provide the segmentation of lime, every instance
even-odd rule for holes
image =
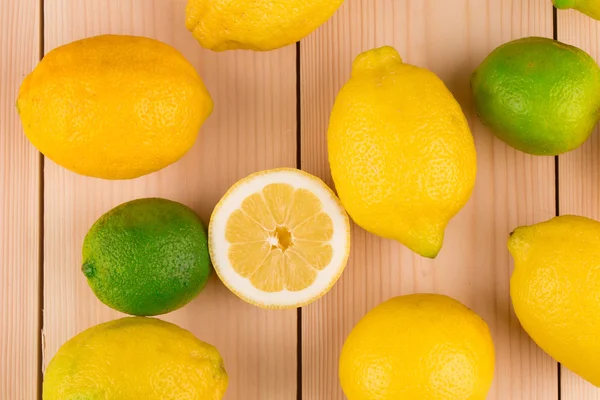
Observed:
[[[531,37],[513,41],[499,47],[488,56],[472,75],[471,82],[476,110],[483,122],[502,140],[511,146],[524,152],[537,155],[557,155],[575,149],[587,140],[600,117],[600,69],[594,60],[581,49],[545,38]]]
[[[200,218],[189,208],[179,203],[160,198],[146,198],[125,203],[111,210],[98,219],[89,231],[84,241],[82,270],[96,296],[105,304],[116,310],[133,315],[148,316],[167,313],[182,307],[196,297],[205,286],[211,271],[206,230]]]
[[[565,9],[574,9],[579,11],[597,20],[600,20],[600,3],[596,0],[553,0],[554,6],[558,9],[564,10]]]

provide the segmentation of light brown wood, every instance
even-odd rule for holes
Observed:
[[[15,105],[21,82],[39,61],[40,49],[40,15],[39,0],[22,0],[18,1],[0,1],[0,399],[32,400],[37,398],[40,360],[40,275],[40,156],[36,149],[29,143],[24,135]]]
[[[590,139],[579,148],[559,157],[559,202],[561,214],[576,214],[600,220],[600,140],[597,127]],[[563,42],[574,45],[586,51],[598,61],[600,60],[600,23],[576,11],[558,11],[557,20],[557,27],[558,39]],[[567,369],[561,366],[561,388],[563,400],[600,400],[600,390]]]
[[[77,176],[46,159],[45,164],[43,299],[44,361],[40,361],[40,156],[25,138],[14,105],[20,83],[38,62],[41,30],[39,0],[0,1],[0,329],[0,400],[39,398],[40,364],[47,365],[62,343],[91,325],[122,316],[97,301],[80,271],[80,249],[86,231],[101,214],[124,201],[149,196],[167,197],[192,206],[206,222],[215,203],[232,183],[251,172],[272,167],[296,165],[296,59],[294,46],[268,53],[239,52],[215,53],[201,49],[184,27],[185,0],[45,0],[45,51],[80,38],[102,33],[123,33],[154,37],[176,46],[198,68],[217,105],[192,151],[178,163],[158,173],[132,181],[111,182]],[[326,151],[326,134],[329,114],[337,93],[349,76],[351,62],[359,52],[387,43],[396,46],[406,62],[429,68],[438,74],[455,94],[471,123],[478,151],[479,172],[474,197],[448,228],[444,250],[435,261],[424,260],[393,241],[382,240],[354,226],[352,258],[341,280],[325,298],[302,310],[302,398],[308,400],[343,399],[337,376],[337,362],[342,343],[354,324],[369,310],[391,296],[416,292],[448,293],[477,311],[492,329],[497,351],[496,378],[488,399],[558,399],[557,364],[529,340],[512,311],[508,291],[512,263],[505,244],[509,232],[517,226],[549,219],[555,214],[554,161],[552,157],[531,157],[507,147],[482,126],[473,112],[468,83],[470,73],[493,48],[509,40],[528,35],[552,36],[552,10],[550,0],[348,0],[334,18],[301,43],[301,80],[302,166],[331,184]],[[206,290],[190,305],[165,317],[221,349],[230,377],[229,400],[283,400],[296,398],[296,311],[262,311],[235,298],[214,277]],[[600,139],[598,131],[580,149],[559,157],[559,212],[583,215],[600,220]],[[600,62],[600,23],[574,11],[558,11],[558,39],[585,49]],[[561,392],[563,400],[600,400],[600,390],[562,367]]]
[[[46,364],[64,341],[87,327],[120,316],[95,298],[80,270],[82,240],[88,229],[100,215],[124,201],[142,197],[157,196],[177,200],[194,208],[204,220],[208,220],[213,207],[231,184],[252,172],[273,167],[296,166],[295,46],[269,53],[233,52],[218,54],[203,50],[183,25],[186,0],[46,0],[45,38],[46,50],[77,39],[102,33],[134,34],[157,38],[175,46],[197,67],[215,101],[215,111],[203,128],[196,146],[179,162],[158,173],[132,181],[110,182],[78,176],[50,162],[46,162],[44,286],[44,328],[46,340]],[[201,339],[215,345],[223,355],[230,378],[227,399],[283,400],[296,398],[296,310],[268,312],[239,301],[215,277],[204,292],[189,305],[164,318],[190,330]]]
[[[555,215],[554,158],[531,157],[510,148],[495,138],[477,119],[472,108],[469,86],[470,74],[492,49],[509,40],[531,35],[552,37],[552,4],[546,0],[479,1],[457,0],[348,0],[334,18],[301,44],[302,165],[305,170],[317,174],[331,183],[326,152],[326,135],[329,114],[337,92],[349,77],[351,62],[359,52],[381,45],[393,45],[399,50],[405,62],[431,69],[443,79],[462,105],[470,121],[476,141],[479,169],[476,188],[469,205],[450,223],[442,252],[435,261],[423,260],[395,242],[379,239],[355,227],[351,260],[341,280],[323,300],[303,309],[302,315],[303,399],[344,399],[337,378],[337,361],[343,341],[353,326],[368,310],[392,296],[416,292],[434,292],[448,294],[462,301],[481,315],[491,328],[496,346],[496,377],[488,399],[557,399],[557,365],[534,344],[520,327],[510,304],[508,284],[513,265],[505,244],[508,236],[515,227],[548,219]]]

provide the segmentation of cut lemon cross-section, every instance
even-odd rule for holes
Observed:
[[[236,183],[224,196],[213,211],[209,227],[209,248],[215,270],[225,285],[240,298],[252,304],[266,308],[286,308],[299,307],[315,300],[325,294],[337,280],[346,266],[350,247],[350,227],[348,217],[337,197],[326,184],[316,177],[296,169],[274,169],[253,174]]]

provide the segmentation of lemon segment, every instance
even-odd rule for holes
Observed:
[[[299,239],[321,241],[327,241],[331,239],[332,235],[333,223],[330,217],[324,213],[319,213],[296,227],[294,231],[295,237]]]
[[[321,270],[327,266],[331,261],[333,254],[333,250],[330,244],[328,244],[321,242],[314,242],[298,239],[295,242],[295,247],[289,251],[296,253],[310,265],[314,268]]]
[[[315,300],[329,290],[340,276],[347,262],[350,243],[350,227],[348,217],[337,198],[324,182],[311,175],[296,169],[276,169],[253,174],[237,183],[226,193],[213,212],[209,228],[209,244],[212,260],[217,273],[226,286],[241,298],[250,303],[267,308],[289,308],[301,306]]]
[[[298,253],[291,251],[286,251],[285,256],[285,271],[286,289],[294,292],[303,290],[312,284],[316,280],[317,274],[317,270],[305,260],[300,257]]]
[[[228,256],[233,268],[243,277],[248,277],[252,276],[267,257],[271,251],[271,244],[265,241],[261,242],[236,243],[229,246],[229,254]]]
[[[265,187],[262,191],[271,214],[278,225],[283,225],[286,219],[287,215],[288,204],[290,203],[294,189],[291,185],[285,184],[273,184]]]
[[[312,217],[321,211],[321,204],[320,200],[306,189],[298,189],[293,192],[289,207],[288,206],[286,221],[284,222],[285,226],[291,230],[306,222]]]

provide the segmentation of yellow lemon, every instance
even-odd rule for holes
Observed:
[[[213,103],[202,81],[191,64],[174,48],[156,40],[140,37],[112,35],[103,35],[80,40],[55,49],[47,54],[36,68],[23,82],[18,96],[17,105],[26,136],[43,154],[58,164],[79,174],[108,179],[126,179],[138,177],[159,170],[180,159],[194,144],[200,127],[212,112]]]
[[[229,381],[221,357],[214,347],[197,339],[189,332],[177,326],[157,319],[140,317],[130,317],[104,323],[88,329],[69,340],[61,347],[50,363],[45,373],[43,385],[43,400],[101,399],[106,400],[219,400],[223,398]]]
[[[351,78],[341,90],[336,100],[331,116],[328,134],[328,149],[332,176],[339,196],[346,210],[355,222],[368,231],[380,236],[397,240],[420,255],[432,258],[437,255],[442,246],[445,229],[449,221],[467,202],[474,186],[476,171],[476,155],[474,141],[467,122],[459,105],[440,79],[428,70],[404,63],[396,50],[390,47],[383,47],[360,54],[353,64]]]
[[[397,297],[383,303],[372,310],[355,326],[343,346],[339,362],[339,373],[342,389],[349,400],[484,400],[492,383],[495,363],[494,345],[487,325],[479,316],[456,300],[443,295],[427,294],[417,294]]]
[[[189,0],[186,10],[186,26],[203,47],[217,51],[240,49],[247,49],[261,51],[273,50],[296,42],[308,35],[330,18],[345,0],[240,0],[236,1],[226,0]]]
[[[209,226],[209,246],[211,258],[216,272],[225,285],[240,298],[252,304],[266,308],[288,308],[299,307],[315,300],[325,294],[337,280],[346,266],[350,245],[350,231],[349,220],[339,201],[326,184],[319,179],[300,170],[283,168],[265,171],[250,175],[236,183],[222,198],[212,214]]]
[[[515,261],[515,267],[510,283],[510,293],[516,314],[524,329],[539,346],[559,362],[593,384],[600,387],[600,268],[600,222],[577,216],[561,216],[539,224],[517,228],[508,239],[508,247]]]

